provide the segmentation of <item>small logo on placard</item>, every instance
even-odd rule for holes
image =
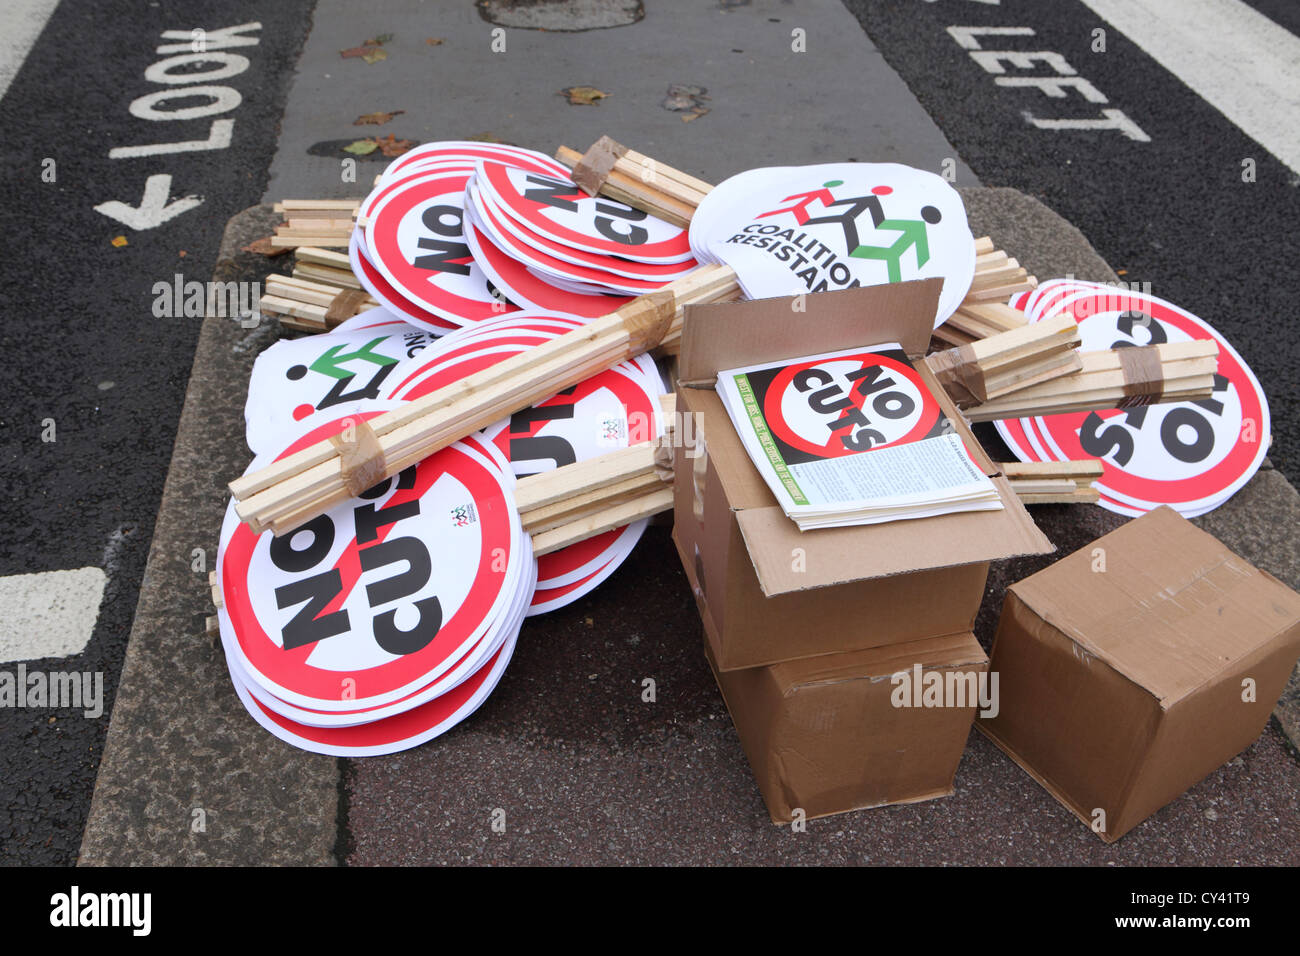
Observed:
[[[478,517],[472,502],[453,508],[451,512],[452,522],[455,527],[462,527],[477,523]]]
[[[626,423],[623,419],[615,417],[606,417],[601,420],[601,438],[603,443],[623,445],[626,441],[627,435]]]

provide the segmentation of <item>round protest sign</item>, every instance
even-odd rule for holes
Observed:
[[[534,310],[557,310],[589,318],[596,318],[610,313],[631,300],[631,297],[577,292],[564,288],[531,272],[524,263],[506,254],[473,222],[466,228],[466,237],[475,259],[492,284],[511,300]]]
[[[476,264],[464,235],[463,194],[468,175],[464,171],[409,179],[374,205],[365,232],[366,258],[403,297],[443,319],[461,325],[501,315],[505,308],[490,286],[486,275]]]
[[[265,729],[280,739],[300,749],[332,756],[363,757],[394,753],[417,746],[446,732],[474,712],[496,687],[510,660],[517,640],[517,628],[499,649],[470,677],[446,693],[409,710],[382,719],[346,727],[322,727],[296,722],[270,708],[251,693],[247,682],[232,671],[232,680],[239,698],[250,715]]]
[[[353,230],[349,240],[349,259],[354,274],[369,293],[385,308],[409,321],[438,335],[460,327],[457,323],[450,322],[435,315],[427,310],[418,307],[398,291],[373,265],[366,256],[362,228]],[[515,307],[502,301],[502,306],[507,312]]]
[[[1034,418],[1032,426],[1049,456],[1057,460],[1098,458],[1106,463],[1105,475],[1095,484],[1110,500],[1145,510],[1165,503],[1189,515],[1220,505],[1251,478],[1264,458],[1271,426],[1267,401],[1256,378],[1232,346],[1207,323],[1175,305],[1147,294],[1103,286],[1094,286],[1052,305],[1051,313],[1069,312],[1078,322],[1084,351],[1204,339],[1216,340],[1220,350],[1213,392],[1209,399]]]
[[[247,676],[280,700],[315,711],[351,711],[391,703],[420,690],[463,662],[465,654],[502,623],[505,612],[517,601],[526,562],[533,561],[520,527],[503,461],[494,450],[475,441],[458,442],[282,536],[256,533],[229,515],[218,562],[223,601],[235,639],[232,648]],[[324,423],[304,422],[305,432],[276,458],[337,434],[344,436],[371,412]]]
[[[472,180],[467,188],[466,209],[471,221],[505,253],[549,275],[600,284],[613,291],[633,294],[659,288],[664,284],[686,275],[699,265],[693,258],[680,262],[664,264],[636,262],[616,256],[593,253],[559,243],[535,233],[522,233],[509,218],[494,207],[489,197]]]
[[[934,326],[946,320],[965,297],[974,275],[975,247],[960,195],[940,176],[897,164],[844,163],[750,170],[721,183],[700,203],[690,226],[690,244],[699,260],[731,265],[749,298],[765,298],[937,277],[944,280]]]
[[[255,454],[273,450],[273,446],[295,430],[297,423],[318,412],[329,412],[333,418],[369,408],[391,388],[390,376],[402,361],[412,358],[437,339],[429,331],[412,325],[381,309],[374,309],[354,317],[331,332],[277,342],[258,356],[251,373],[245,410],[247,444]]]
[[[690,246],[686,230],[659,219],[645,212],[601,196],[590,197],[567,177],[551,177],[490,161],[481,161],[475,180],[500,210],[524,230],[582,250],[646,262],[673,263],[690,258]]]
[[[560,589],[590,577],[613,561],[615,569],[639,541],[649,523],[646,518],[576,543],[538,558],[538,591],[546,591]]]
[[[393,161],[381,175],[380,186],[433,164],[457,163],[472,166],[480,160],[490,160],[534,170],[562,178],[568,178],[568,168],[543,153],[509,145],[466,141],[442,141],[423,144],[410,150]]]

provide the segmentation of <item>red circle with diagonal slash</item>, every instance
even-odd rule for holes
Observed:
[[[545,204],[525,197],[516,187],[509,176],[509,167],[496,162],[482,161],[479,167],[479,175],[499,201],[504,211],[528,227],[561,242],[592,251],[628,258],[654,259],[671,261],[688,258],[691,253],[687,231],[679,228],[675,234],[664,240],[634,245],[611,240],[595,231],[580,231],[555,219],[544,211],[548,208]],[[598,202],[573,184],[573,200],[579,204]]]
[[[597,318],[608,314],[630,301],[632,297],[602,294],[584,294],[561,288],[530,272],[525,264],[503,252],[485,232],[471,222],[466,224],[466,235],[477,262],[495,286],[512,301],[526,302],[538,310],[560,310],[587,318]]]
[[[445,319],[461,324],[501,316],[501,306],[487,291],[485,277],[480,276],[483,282],[483,297],[461,295],[451,289],[472,280],[470,276],[436,273],[418,267],[406,259],[398,239],[402,224],[419,206],[437,199],[461,211],[463,241],[464,220],[463,197],[468,174],[464,172],[450,172],[445,175],[413,178],[374,206],[365,234],[371,264],[405,297]],[[469,256],[470,270],[477,269],[473,259]]]
[[[645,263],[610,255],[590,252],[560,243],[536,233],[529,232],[526,239],[517,233],[520,228],[494,206],[490,196],[470,183],[467,189],[466,205],[479,220],[493,243],[514,258],[535,260],[530,264],[582,281],[619,281],[623,279],[651,284],[656,288],[688,274],[700,264],[692,257],[676,263]]]
[[[307,661],[316,643],[286,651],[267,634],[255,612],[250,592],[266,582],[249,580],[249,569],[260,542],[271,539],[270,531],[258,536],[244,523],[238,524],[224,553],[220,572],[223,600],[248,672],[277,696],[311,707],[311,701],[338,702],[344,678],[354,678],[353,699],[360,708],[378,699],[398,697],[425,684],[441,665],[454,663],[480,635],[499,604],[507,574],[494,568],[505,555],[505,568],[514,557],[513,505],[503,492],[501,476],[462,446],[453,445],[418,463],[415,487],[426,493],[444,473],[465,487],[479,515],[480,544],[474,583],[458,607],[444,610],[444,620],[435,638],[423,648],[375,667],[348,671],[314,667]],[[285,449],[276,461],[344,430],[346,418],[312,430]],[[345,572],[343,592],[333,598],[322,614],[340,607],[350,590]],[[355,537],[340,559],[356,563]],[[325,640],[347,639],[351,630]],[[379,412],[357,415],[366,420]],[[358,574],[353,574],[351,585],[356,587]],[[314,568],[303,575],[330,569]]]
[[[830,433],[825,445],[818,445],[804,437],[785,420],[782,406],[785,393],[793,387],[793,380],[799,372],[816,367],[824,363],[857,360],[862,368],[876,364],[896,374],[908,383],[920,401],[921,412],[917,422],[907,433],[884,444],[873,446],[871,450],[917,441],[929,434],[941,415],[941,409],[937,401],[912,367],[878,353],[865,352],[860,354],[793,364],[784,368],[773,380],[765,394],[763,412],[769,427],[779,440],[796,449],[821,457],[839,457],[862,453],[844,446],[835,433]],[[853,390],[851,394],[860,407],[865,398]]]

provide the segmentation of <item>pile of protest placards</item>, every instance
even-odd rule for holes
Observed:
[[[232,678],[255,719],[296,746],[339,754],[381,753],[414,745],[454,726],[489,694],[508,663],[523,617],[563,607],[607,580],[630,554],[651,515],[671,503],[654,450],[666,427],[663,373],[647,352],[676,353],[686,306],[748,297],[796,296],[918,279],[939,280],[933,327],[962,312],[961,347],[931,358],[930,371],[971,419],[1047,408],[1062,394],[1084,409],[1111,407],[1127,396],[1210,398],[1209,353],[1184,354],[1175,337],[1149,340],[1172,353],[1132,348],[1137,363],[1109,352],[1081,363],[1072,350],[1088,332],[1019,297],[1030,326],[973,344],[969,330],[1015,328],[997,297],[1035,285],[1014,260],[971,237],[959,195],[939,177],[894,164],[850,164],[753,170],[712,187],[620,148],[610,167],[581,189],[560,161],[510,145],[451,142],[422,145],[394,161],[355,208],[355,220],[303,218],[344,208],[290,201],[281,243],[300,247],[295,275],[268,280],[268,303],[290,327],[322,333],[273,345],[256,362],[246,402],[247,440],[255,460],[238,480],[222,534],[216,593]],[[717,377],[718,390],[763,478],[799,528],[813,529],[1003,508],[986,469],[971,457],[921,375],[915,343],[905,352],[886,343],[733,365]],[[1084,500],[1091,466],[1017,479],[1040,500]],[[526,499],[521,520],[515,481],[548,472],[562,476]],[[1096,442],[1042,461],[1107,457]],[[1136,499],[1118,483],[1099,492],[1103,504]],[[312,228],[347,252],[306,247]],[[564,471],[636,447],[588,474]],[[631,182],[630,161],[661,178]],[[575,179],[589,180],[591,153],[576,163]],[[1176,416],[1169,427],[1182,444],[1194,443]],[[1267,436],[1267,406],[1252,419]]]

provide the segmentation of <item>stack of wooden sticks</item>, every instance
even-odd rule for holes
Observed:
[[[1099,492],[1090,485],[1101,476],[1104,469],[1101,461],[1089,459],[1075,461],[1022,463],[1016,462],[1002,463],[1000,468],[1021,501],[1026,504],[1063,503],[1093,503],[1099,500]]]
[[[667,427],[659,439],[634,445],[597,457],[518,480],[514,493],[524,530],[531,536],[534,553],[539,556],[643,518],[673,509],[672,448],[675,438],[675,397],[671,392],[660,399]]]
[[[277,247],[347,247],[360,201],[352,199],[319,199],[315,200],[285,200],[274,205],[274,210],[286,216],[286,222],[277,227],[270,244]]]
[[[963,408],[997,399],[1017,391],[1077,372],[1082,366],[1078,351],[1080,340],[1078,326],[1070,316],[1060,315],[1032,325],[1027,325],[927,356],[926,362],[958,406]]]
[[[602,137],[584,154],[563,145],[556,151],[556,159],[571,169],[574,181],[590,195],[599,194],[650,213],[661,219],[681,227],[687,227],[701,200],[713,189],[712,185],[627,148],[607,137]]]
[[[1217,343],[1208,339],[1149,346],[1080,353],[1081,370],[963,409],[965,416],[972,421],[983,421],[1115,408],[1124,408],[1165,402],[1194,401],[1209,398],[1214,387],[1218,350]]]
[[[268,275],[260,303],[262,312],[276,315],[283,326],[299,331],[314,332],[328,331],[357,313],[375,307],[379,304],[361,285],[351,270],[347,255],[329,250],[303,246],[296,251],[295,265],[291,276]]]
[[[966,345],[989,336],[1023,327],[1026,323],[1025,314],[1005,303],[1011,295],[1037,287],[1037,278],[1029,275],[1016,259],[997,249],[989,237],[976,239],[976,255],[975,272],[970,290],[953,315],[934,331],[935,339],[950,346]]]

